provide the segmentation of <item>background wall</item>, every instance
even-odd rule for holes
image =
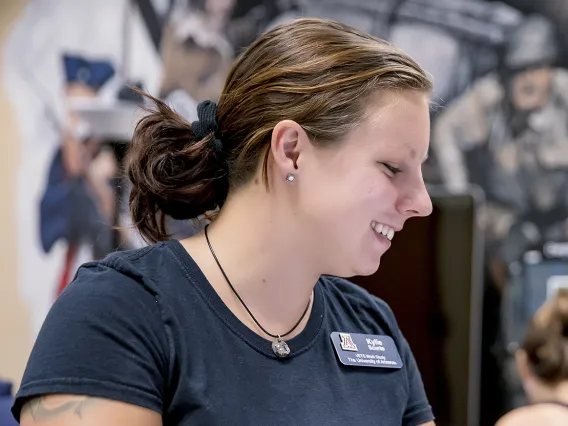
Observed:
[[[19,130],[16,125],[11,104],[8,100],[3,86],[0,85],[0,141],[2,141],[2,153],[0,157],[0,183],[2,181],[0,207],[0,269],[2,276],[0,283],[1,294],[0,299],[0,375],[14,381],[16,385],[19,383],[32,342],[32,331],[30,325],[31,318],[28,305],[24,301],[17,284],[18,280],[18,243],[16,223],[16,178],[18,167],[20,163]],[[15,19],[26,2],[22,0],[0,0],[0,44],[2,44]],[[0,81],[3,68],[2,57],[0,57]]]

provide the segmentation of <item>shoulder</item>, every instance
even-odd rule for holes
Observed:
[[[123,251],[117,251],[109,254],[101,260],[88,262],[84,264],[81,268],[91,268],[99,266],[104,267],[108,267],[128,276],[137,277],[141,275],[147,275],[153,271],[153,266],[158,265],[167,258],[171,257],[171,242],[161,242],[156,244],[136,249]]]
[[[134,318],[138,314],[141,319],[145,311],[148,319],[154,318],[161,322],[162,311],[164,300],[164,292],[166,285],[176,285],[168,281],[158,278],[165,268],[173,270],[164,264],[166,260],[165,246],[161,244],[131,251],[117,252],[113,253],[101,260],[85,263],[79,267],[73,279],[54,302],[48,314],[48,319],[52,320],[56,317],[80,319],[99,317],[106,317],[107,322],[118,316],[124,311],[129,311],[129,315]]]
[[[162,281],[160,278],[168,264],[176,263],[176,258],[170,251],[167,243],[160,243],[155,245],[133,250],[111,253],[101,260],[88,262],[79,267],[73,280],[62,294],[89,291],[111,291],[115,293],[125,290],[135,288],[155,295],[161,291],[156,283]]]
[[[382,325],[386,324],[391,331],[398,328],[394,314],[389,305],[382,299],[369,293],[366,289],[346,279],[334,276],[322,276],[321,280],[324,291],[331,303],[335,304],[340,308],[345,311],[356,313],[359,317],[368,317],[377,321]]]
[[[73,306],[85,305],[85,309],[92,315],[102,315],[131,309],[130,316],[143,319],[145,310],[149,310],[147,315],[157,321],[165,321],[172,316],[176,316],[189,309],[199,306],[202,300],[199,296],[198,285],[202,275],[196,264],[186,255],[184,247],[175,239],[138,249],[111,253],[103,259],[86,263],[79,268],[73,280],[64,290],[53,305],[52,310],[86,316],[87,312],[76,312]]]
[[[153,276],[152,268],[159,263],[154,259],[156,248],[152,246],[137,250],[113,253],[101,260],[88,262],[79,267],[73,279],[55,301],[49,312],[49,316],[64,316],[70,318],[82,318],[131,310],[135,311],[150,308],[148,312],[160,313],[158,309],[153,306],[159,302],[160,294],[160,289]],[[106,319],[111,320],[112,315]]]
[[[506,414],[502,417],[498,421],[495,426],[517,426],[522,425],[522,417],[523,419],[522,409],[517,409]]]
[[[553,410],[557,407],[552,407],[544,404],[542,405],[531,405],[515,409],[506,414],[497,422],[495,426],[528,426],[544,424],[554,424],[554,414]]]
[[[164,397],[164,390],[169,382],[169,368],[175,358],[168,320],[168,307],[162,302],[158,286],[152,282],[152,268],[158,266],[159,248],[150,247],[132,252],[115,253],[100,261],[84,264],[78,271],[74,279],[52,305],[44,321],[30,354],[13,409],[13,413],[20,413],[23,403],[30,397],[38,395],[65,394],[84,395],[116,400],[162,412]]]

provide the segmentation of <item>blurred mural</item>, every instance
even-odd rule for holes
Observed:
[[[568,241],[568,75],[568,2],[553,0],[539,2],[460,0],[100,0],[36,0],[29,3],[3,47],[5,78],[3,83],[12,102],[21,132],[22,165],[19,177],[18,225],[21,291],[33,308],[36,332],[54,299],[73,277],[79,263],[100,258],[114,250],[138,247],[144,244],[130,229],[126,201],[129,187],[121,178],[124,155],[141,100],[125,87],[133,84],[166,100],[189,120],[195,119],[197,102],[218,97],[231,62],[260,32],[300,15],[337,19],[389,40],[409,53],[432,74],[435,82],[431,154],[424,171],[428,184],[443,184],[449,193],[464,193],[473,185],[483,189],[486,201],[482,219],[486,240],[483,341],[482,404],[484,424],[491,424],[503,410],[522,403],[522,394],[510,366],[511,354],[525,320],[553,289],[567,284],[566,250],[562,244]],[[171,221],[171,231],[180,237],[195,232],[192,224]]]
[[[131,231],[127,206],[128,188],[121,176],[125,151],[142,102],[126,85],[134,85],[163,98],[190,121],[196,119],[196,105],[200,100],[218,98],[228,69],[241,48],[249,44],[284,8],[290,9],[291,5],[261,0],[242,1],[228,0],[177,1],[82,0],[37,0],[29,3],[13,29],[3,50],[5,62],[5,87],[13,104],[22,135],[22,166],[19,178],[18,203],[21,290],[33,307],[35,329],[38,330],[51,304],[73,277],[79,265],[87,261],[101,258],[113,250],[134,248],[145,244]],[[193,224],[172,221],[169,228],[174,235],[184,236],[194,232]]]

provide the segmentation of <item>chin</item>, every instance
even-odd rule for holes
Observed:
[[[362,263],[360,258],[358,264],[351,268],[351,272],[349,276],[369,276],[374,274],[378,271],[380,264],[380,260],[370,260],[366,263]]]
[[[377,272],[378,268],[379,268],[380,260],[375,260],[372,262],[370,261],[363,264],[360,259],[356,259],[353,263],[349,264],[344,263],[338,267],[330,268],[329,271],[324,273],[325,275],[338,276],[336,277],[348,278],[356,276],[368,276],[372,275]]]
[[[326,274],[346,278],[357,276],[369,276],[375,274],[379,268],[384,251],[371,246],[358,247],[350,250],[348,245],[340,251],[336,251],[333,256],[325,260],[328,266]]]
[[[375,274],[378,270],[380,265],[380,261],[373,264],[363,268],[361,268],[357,271],[356,275],[363,276],[369,276]]]

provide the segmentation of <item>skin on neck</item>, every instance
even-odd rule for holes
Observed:
[[[526,354],[522,350],[517,353],[516,358],[518,369],[522,379],[526,393],[531,402],[538,403],[540,402],[555,401],[563,402],[568,404],[568,381],[563,381],[555,385],[552,385],[544,382],[534,374],[529,364]]]
[[[265,188],[259,172],[253,183],[238,190],[238,194],[229,197],[221,212],[209,227],[208,233],[211,244],[222,267],[233,286],[260,324],[271,334],[283,334],[289,331],[301,317],[313,293],[313,289],[321,273],[314,258],[301,244],[302,240],[293,219],[277,201],[281,197],[272,197]],[[230,288],[210,252],[204,234],[200,233],[182,243],[200,267],[221,298],[239,319],[263,337],[270,338],[258,328]],[[296,336],[306,325],[312,306],[301,323],[286,339]],[[272,184],[270,191],[279,191],[279,184]]]
[[[568,404],[568,382],[562,382],[554,386],[545,384],[538,380],[535,377],[533,382],[530,386],[529,396],[532,402],[540,402],[557,401],[562,402]]]

